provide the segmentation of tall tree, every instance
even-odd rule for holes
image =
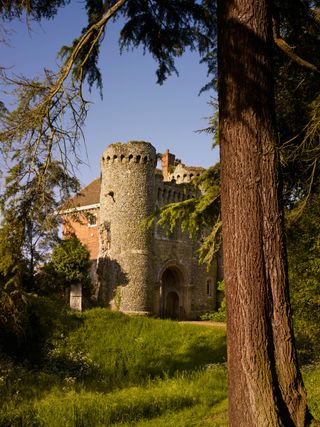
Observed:
[[[221,152],[221,197],[224,251],[224,267],[227,309],[229,404],[229,418],[231,426],[306,426],[309,421],[305,390],[298,370],[290,314],[283,218],[280,200],[281,196],[277,159],[274,109],[272,55],[272,29],[270,0],[235,0],[227,2],[220,0],[219,7],[218,65],[219,69],[219,133]]]
[[[79,188],[77,180],[68,176],[61,164],[54,162],[48,167],[45,185],[35,177],[27,179],[29,163],[21,160],[19,163],[10,168],[5,178],[5,189],[0,196],[0,210],[1,214],[0,233],[0,335],[13,336],[22,334],[27,321],[27,305],[29,298],[27,292],[36,291],[36,277],[37,267],[42,264],[48,255],[48,251],[58,239],[58,229],[59,219],[56,211],[61,200],[66,199]]]
[[[277,168],[276,140],[274,122],[273,73],[271,61],[273,41],[297,63],[314,71],[316,67],[308,61],[302,61],[293,48],[285,44],[283,38],[288,33],[278,31],[278,24],[272,36],[271,3],[281,11],[273,9],[275,24],[286,21],[292,2],[294,11],[309,11],[318,1],[301,0],[272,2],[268,0],[218,0],[219,6],[218,22],[219,36],[219,92],[222,193],[221,198],[223,221],[225,276],[228,313],[228,349],[230,426],[305,426],[309,423],[305,391],[298,371],[291,324],[279,180]],[[181,55],[186,47],[197,48],[213,73],[216,68],[216,2],[212,0],[195,1],[191,0],[133,0],[103,1],[87,0],[88,26],[70,48],[62,49],[67,59],[58,74],[48,74],[45,84],[36,83],[37,98],[28,104],[28,118],[36,118],[35,132],[17,125],[24,120],[25,112],[21,108],[12,114],[0,137],[6,141],[9,135],[15,141],[22,137],[32,147],[43,147],[47,159],[51,160],[54,147],[60,147],[64,134],[61,123],[51,122],[68,108],[65,99],[79,101],[82,119],[86,111],[81,89],[84,78],[101,84],[97,61],[101,39],[110,18],[125,16],[126,22],[121,34],[122,46],[143,44],[159,62],[158,79],[160,84],[166,76],[175,71],[174,58]],[[71,106],[72,113],[78,109],[74,102]],[[64,87],[69,80],[71,86]]]

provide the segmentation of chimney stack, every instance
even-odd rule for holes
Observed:
[[[169,152],[169,150],[168,148],[164,154],[163,154],[161,158],[162,170],[163,179],[164,181],[168,181],[168,177],[170,170],[169,171],[170,166],[173,166],[173,168],[176,164],[175,159],[175,155]]]

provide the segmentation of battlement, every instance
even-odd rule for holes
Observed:
[[[154,147],[150,143],[142,141],[131,141],[127,143],[118,143],[112,144],[107,148],[103,154],[102,159],[102,164],[107,165],[116,163],[131,164],[151,164],[154,168],[156,164],[156,152]]]
[[[180,163],[174,170],[172,173],[168,174],[168,181],[175,180],[177,184],[186,183],[188,183],[192,181],[194,177],[199,177],[204,170],[205,169],[200,167],[184,166],[186,165]]]
[[[178,184],[175,180],[169,181],[163,181],[162,176],[156,176],[155,184],[156,188],[156,192],[155,194],[158,207],[162,206],[169,203],[184,201],[193,197],[199,192],[192,184],[188,183],[184,183]]]

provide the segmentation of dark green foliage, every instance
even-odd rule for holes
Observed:
[[[206,1],[199,2],[190,0],[159,1],[133,0],[127,2],[122,11],[127,21],[121,31],[120,42],[121,49],[140,46],[149,51],[159,65],[157,72],[158,83],[162,84],[166,77],[177,71],[174,62],[175,58],[181,56],[186,49],[198,50],[203,60],[209,63],[210,72],[215,71],[215,56],[212,47],[216,40],[216,2]]]
[[[319,205],[320,195],[316,195],[311,198],[311,201],[304,210],[303,213],[297,221],[290,223],[290,214],[288,219],[289,225],[287,236],[288,246],[289,268],[291,299],[293,314],[294,324],[296,332],[300,354],[303,359],[309,359],[318,356],[320,351],[320,261],[319,255],[320,251],[320,238]]]
[[[90,258],[90,254],[88,250],[74,234],[69,239],[63,240],[53,249],[50,263],[45,268],[43,280],[48,280],[55,281],[61,285],[56,287],[58,288],[69,289],[72,284],[81,284],[83,290],[86,295],[90,295],[92,291],[92,284],[89,275],[89,270],[91,265]]]
[[[10,242],[15,238],[14,244],[10,246],[15,253],[15,263],[24,262],[31,278],[35,276],[35,269],[46,257],[51,246],[57,242],[57,229],[59,221],[56,210],[61,199],[57,201],[57,189],[60,189],[60,195],[62,199],[70,196],[71,191],[78,189],[78,181],[74,178],[70,178],[58,162],[52,162],[45,173],[46,179],[41,176],[37,175],[30,178],[28,165],[21,158],[15,166],[11,167],[5,179],[5,188],[0,197],[0,209],[4,214],[2,230],[2,234],[7,236],[4,240]],[[31,291],[32,287],[25,286],[26,290]]]
[[[221,304],[221,305],[216,312],[214,312],[206,313],[200,316],[201,320],[206,321],[222,322],[226,322],[226,303],[224,298]]]
[[[26,265],[24,261],[22,253],[23,229],[19,220],[12,216],[12,212],[7,212],[6,218],[3,220],[2,227],[0,227],[0,337],[7,334],[19,335],[22,331],[26,316],[26,296],[23,287],[23,280],[26,270]]]
[[[71,330],[78,324],[77,318],[70,313],[67,305],[61,299],[47,298],[41,297],[34,294],[28,296],[24,311],[23,333],[17,334],[13,334],[5,328],[1,337],[0,352],[10,356],[17,360],[33,365],[43,363],[45,357],[55,344],[56,340],[61,338],[62,335]]]
[[[70,188],[77,188],[77,181],[67,176],[60,164],[55,162],[51,163],[46,172],[46,183],[42,181],[41,176],[35,176],[29,179],[28,171],[29,165],[20,158],[17,164],[11,167],[5,179],[6,186],[0,197],[0,208],[2,215],[0,230],[0,324],[1,334],[12,335],[12,339],[24,333],[28,317],[28,292],[35,292],[38,288],[36,272],[40,264],[45,260],[51,247],[57,240],[57,233],[58,219],[56,211],[58,204],[57,199],[57,187],[65,189],[65,197],[69,195]]]
[[[5,106],[5,105],[1,100],[0,102],[0,118],[6,114],[8,113],[8,111]]]
[[[292,1],[275,1],[275,14],[280,34],[297,55],[315,65],[318,71],[313,71],[300,65],[285,54],[276,46],[274,50],[275,72],[276,118],[283,175],[284,179],[284,194],[286,206],[291,207],[309,192],[310,180],[316,186],[319,174],[319,128],[320,120],[319,107],[320,81],[319,77],[320,69],[320,60],[319,56],[320,44],[320,35],[319,2],[294,0]]]
[[[45,297],[54,298],[58,297],[59,298],[66,301],[68,298],[68,294],[69,286],[66,286],[63,274],[59,274],[55,269],[51,261],[45,263],[39,272],[37,273],[35,283],[35,291],[37,295]]]
[[[57,12],[58,8],[63,7],[71,1],[69,0],[6,0],[2,0],[0,4],[0,16],[4,19],[8,19],[21,18],[24,13],[39,21],[42,18],[47,18],[45,19],[53,18]]]
[[[180,57],[186,49],[197,50],[200,55],[201,61],[208,64],[208,73],[216,78],[216,2],[208,1],[198,2],[194,0],[155,1],[139,0],[127,0],[114,16],[115,20],[120,18],[124,19],[124,25],[120,34],[120,46],[121,50],[142,46],[145,51],[149,51],[158,64],[157,75],[157,82],[162,84],[167,77],[174,73],[178,74],[175,64],[175,58]],[[95,83],[102,90],[102,77],[98,65],[100,45],[104,37],[105,26],[93,28],[116,2],[89,0],[85,1],[88,19],[88,24],[82,31],[82,35],[89,34],[86,41],[73,61],[73,79],[83,82],[86,78],[90,88]],[[81,38],[74,40],[71,46],[63,46],[59,54],[65,60],[71,57]]]

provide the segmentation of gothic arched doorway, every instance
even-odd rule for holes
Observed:
[[[178,320],[184,317],[183,296],[183,288],[184,280],[183,275],[181,271],[178,267],[171,265],[166,268],[163,272],[161,276],[161,309],[160,316],[166,318],[170,318],[174,320]]]
[[[170,319],[178,320],[180,316],[179,315],[179,297],[177,293],[173,291],[169,291],[166,296],[165,313],[165,317],[172,318]]]

